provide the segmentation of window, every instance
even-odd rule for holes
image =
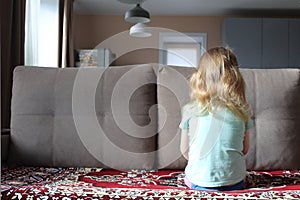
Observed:
[[[36,66],[53,67],[57,67],[58,63],[58,30],[59,24],[58,14],[59,0],[27,0],[26,3],[25,33],[25,65]]]
[[[205,52],[206,48],[206,33],[176,33],[170,32],[172,33],[160,33],[160,41],[159,62],[160,64],[169,65],[181,66],[192,67],[196,67],[201,55]]]

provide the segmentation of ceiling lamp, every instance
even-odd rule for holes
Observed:
[[[134,8],[128,11],[126,11],[125,16],[125,21],[132,23],[146,23],[150,21],[150,16],[149,12],[141,7],[140,4],[137,4]]]
[[[119,2],[129,4],[141,4],[145,1],[147,0],[118,0]]]
[[[148,27],[142,23],[138,23],[136,24],[130,28],[130,36],[137,37],[150,37],[152,35],[150,30],[149,27]]]

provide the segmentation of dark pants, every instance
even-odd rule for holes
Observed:
[[[193,184],[191,185],[191,189],[202,190],[220,191],[239,190],[245,189],[245,185],[244,180],[243,180],[238,183],[233,185],[228,186],[214,187],[204,187]]]

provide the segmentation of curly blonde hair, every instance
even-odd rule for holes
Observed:
[[[250,111],[249,106],[246,100],[245,93],[245,83],[243,78],[238,68],[238,64],[237,59],[233,52],[229,49],[222,47],[217,47],[208,50],[201,58],[197,67],[190,80],[191,92],[191,100],[197,103],[203,108],[203,111],[207,111],[213,114],[213,108],[222,107],[228,107],[234,114],[240,118],[245,122],[249,119],[250,115]]]

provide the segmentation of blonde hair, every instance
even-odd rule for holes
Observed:
[[[227,48],[221,47],[216,47],[208,50],[201,58],[197,67],[190,80],[191,92],[191,100],[197,103],[203,108],[203,112],[207,111],[213,114],[213,109],[219,107],[228,107],[234,114],[240,118],[245,122],[249,119],[250,115],[250,111],[249,106],[246,100],[245,93],[245,83],[243,78],[238,68],[238,64],[237,59],[233,52]]]

